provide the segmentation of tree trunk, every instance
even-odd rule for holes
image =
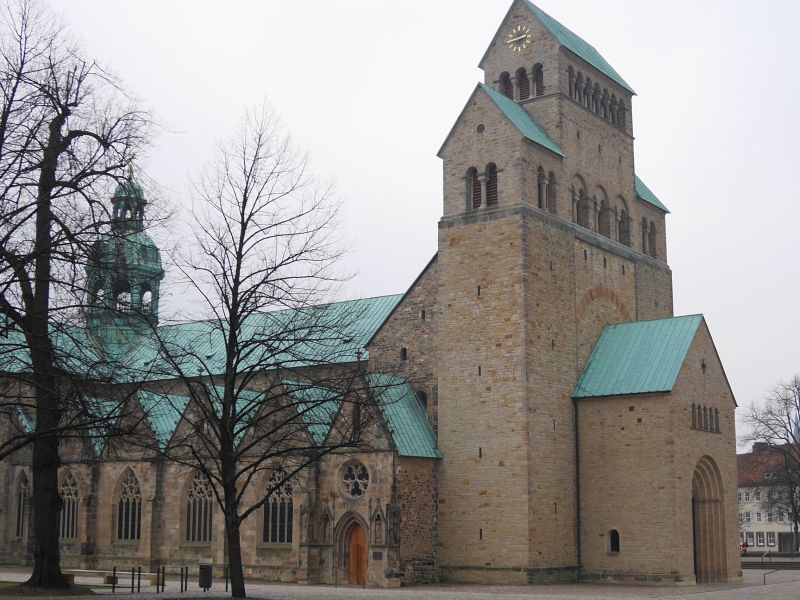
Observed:
[[[69,585],[61,573],[60,564],[59,537],[59,518],[62,506],[62,499],[58,490],[59,442],[57,434],[49,434],[35,440],[33,447],[33,509],[34,567],[33,572],[26,585],[45,588],[65,588]],[[43,378],[51,381],[38,383],[36,390],[37,400],[37,429],[46,430],[53,430],[58,422],[60,411],[54,405],[57,401],[53,387],[53,378]]]
[[[227,556],[231,587],[231,594],[233,598],[246,598],[246,594],[243,573],[240,539],[240,526],[238,518],[234,516],[231,518],[226,517],[226,536],[228,556]]]

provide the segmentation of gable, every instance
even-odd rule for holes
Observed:
[[[680,317],[609,325],[605,328],[590,357],[571,396],[576,399],[620,395],[665,392],[672,391],[686,356],[703,319],[700,314]]]

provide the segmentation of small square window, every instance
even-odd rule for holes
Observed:
[[[757,532],[756,537],[756,545],[759,546],[764,546],[765,544],[765,536],[764,532]]]

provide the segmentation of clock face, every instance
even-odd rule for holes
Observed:
[[[530,29],[524,25],[517,25],[508,33],[506,42],[509,48],[513,52],[520,52],[529,46],[532,37]]]

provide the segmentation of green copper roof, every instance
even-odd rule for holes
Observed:
[[[139,401],[146,414],[159,446],[162,451],[166,448],[188,404],[189,400],[187,396],[164,394],[143,390],[139,390],[138,395]]]
[[[284,388],[292,397],[295,407],[308,428],[315,443],[320,444],[324,443],[341,405],[341,395],[336,391],[326,388],[295,381],[283,381]]]
[[[667,213],[671,212],[667,208],[641,180],[638,176],[635,176],[635,192],[638,198]]]
[[[133,180],[127,180],[117,185],[114,193],[114,197],[121,198],[135,198],[144,199],[144,192],[142,186]]]
[[[608,325],[604,330],[573,392],[573,398],[584,398],[671,391],[702,319],[702,314],[656,320]]]
[[[389,428],[398,453],[402,456],[428,458],[442,458],[441,452],[438,448],[436,437],[419,400],[407,381],[390,375],[374,373],[366,376],[369,385],[380,403],[384,417]]]
[[[515,102],[496,90],[481,83],[481,87],[519,131],[525,137],[531,141],[540,145],[565,158],[564,153],[556,143],[544,130],[533,117],[519,104]]]
[[[528,0],[522,0],[526,6],[543,25],[547,28],[560,44],[594,67],[633,94],[635,94],[634,90],[623,79],[600,54],[595,48]]]

